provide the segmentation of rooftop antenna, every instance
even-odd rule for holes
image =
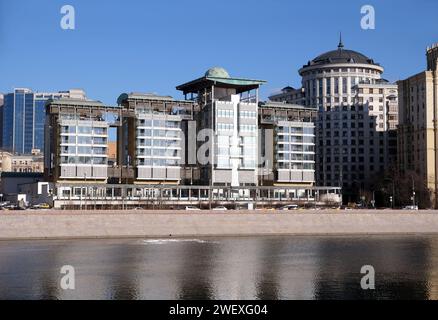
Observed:
[[[339,50],[341,50],[345,47],[344,46],[342,38],[342,32],[340,32],[340,39],[338,47]]]

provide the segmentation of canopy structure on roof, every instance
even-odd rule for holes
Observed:
[[[213,86],[218,86],[226,88],[232,88],[236,89],[236,93],[240,93],[252,90],[257,89],[263,84],[267,81],[250,79],[240,78],[233,78],[229,76],[228,72],[224,69],[219,67],[215,67],[208,70],[205,74],[205,76],[187,83],[181,85],[177,87],[177,90],[181,91],[185,94],[192,93],[196,93],[205,88]]]

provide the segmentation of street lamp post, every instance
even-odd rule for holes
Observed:
[[[416,197],[415,188],[414,177],[412,175],[412,204],[414,208],[416,204],[416,202],[415,195]]]
[[[375,203],[376,205],[375,196],[375,191],[373,191],[372,199],[371,204],[373,208],[374,210],[375,208]]]
[[[87,208],[87,200],[86,200],[88,192],[87,181],[87,176],[85,172],[84,174],[85,187],[84,202],[85,211]]]

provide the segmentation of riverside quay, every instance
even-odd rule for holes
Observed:
[[[340,203],[342,199],[340,188],[319,188],[315,186],[315,122],[317,110],[310,107],[292,104],[259,101],[259,88],[265,81],[232,77],[222,68],[211,68],[204,76],[176,87],[185,95],[185,100],[176,100],[169,96],[137,93],[121,94],[116,106],[109,106],[97,101],[64,98],[48,101],[46,111],[45,146],[45,178],[51,185],[55,208],[81,208],[85,206],[95,206],[99,208],[137,207],[148,208],[163,208],[193,205],[207,208],[218,204],[226,206],[259,205],[281,205],[297,203]],[[108,150],[112,143],[115,147],[115,153]]]

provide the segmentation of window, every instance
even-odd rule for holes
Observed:
[[[234,116],[234,112],[233,110],[225,109],[219,109],[217,115],[219,116],[217,117],[228,118],[233,118]]]
[[[79,126],[78,129],[78,134],[91,134],[92,132],[92,127],[87,127]]]
[[[94,130],[93,128],[94,134],[99,135],[106,135],[107,131],[106,128],[96,127],[98,128],[94,128]]]
[[[91,147],[79,146],[78,149],[78,154],[89,155],[92,153],[92,149]]]
[[[240,117],[243,118],[249,118],[247,119],[255,118],[257,117],[257,113],[254,111],[241,111],[240,113]]]
[[[347,94],[347,78],[343,77],[345,78],[342,78],[343,94]]]
[[[78,139],[78,144],[90,144],[92,143],[92,139],[91,136],[79,136]]]
[[[240,127],[240,131],[243,132],[256,132],[257,130],[257,126],[255,125],[241,125]]]
[[[233,131],[234,129],[234,125],[232,124],[218,123],[217,126],[217,130],[220,132],[229,131]]]

